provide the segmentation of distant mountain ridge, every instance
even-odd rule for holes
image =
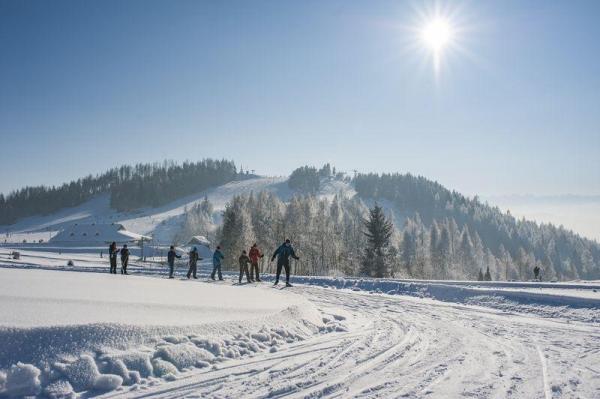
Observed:
[[[21,215],[13,221],[18,223],[12,226],[4,225],[3,231],[48,231],[75,221],[115,221],[138,233],[152,235],[161,242],[174,241],[188,218],[186,214],[205,198],[213,204],[215,211],[211,223],[223,223],[219,215],[235,196],[270,191],[283,201],[289,201],[294,195],[307,196],[317,195],[326,204],[337,204],[352,214],[353,223],[360,225],[360,208],[357,203],[340,201],[339,194],[361,200],[363,208],[379,202],[395,215],[396,231],[394,244],[397,248],[396,273],[412,277],[474,279],[478,270],[490,268],[494,279],[528,279],[534,264],[543,267],[546,278],[569,279],[577,278],[600,279],[600,245],[563,228],[518,219],[474,198],[468,198],[426,178],[407,174],[358,174],[352,178],[337,172],[329,164],[321,168],[301,167],[289,178],[262,178],[238,173],[233,162],[205,160],[187,167],[175,164],[155,164],[151,167],[124,167],[123,172],[110,171],[96,179],[97,187],[85,179],[61,186],[64,190],[29,188],[0,203],[0,209],[7,213],[7,203]],[[59,192],[67,205],[50,212],[46,205],[37,212],[55,216],[35,216],[33,203],[55,198]],[[217,168],[222,174],[196,180],[194,176],[208,176],[206,169]],[[127,200],[115,205],[115,192],[126,193]],[[120,185],[112,186],[107,175],[120,178]],[[25,193],[36,193],[29,197],[25,196],[23,209],[19,209],[19,200]],[[324,206],[309,201],[303,207]],[[75,200],[68,198],[68,192],[74,193]],[[319,217],[308,213],[306,218]],[[336,240],[334,231],[329,239]],[[254,202],[241,201],[248,206]],[[67,206],[73,210],[63,213]]]

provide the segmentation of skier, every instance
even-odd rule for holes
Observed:
[[[261,253],[255,242],[249,252],[249,257],[251,261],[251,265],[250,274],[251,280],[255,280],[259,283],[261,281],[259,277],[259,264],[258,266],[259,259],[264,257],[264,254]]]
[[[251,263],[251,259],[247,256],[246,250],[243,250],[241,255],[238,260],[239,262],[240,269],[239,282],[241,285],[243,275],[244,273],[246,274],[247,282],[250,284],[251,280],[248,268],[248,264]]]
[[[125,244],[121,250],[120,249],[121,259],[121,265],[122,263],[121,273],[126,275],[128,274],[127,269],[130,252],[126,244]]]
[[[167,258],[170,271],[169,274],[169,279],[173,279],[175,259],[177,258],[181,258],[181,255],[177,255],[174,246],[170,246],[170,249],[167,255]]]
[[[215,281],[215,274],[218,270],[218,276],[220,281],[222,281],[221,262],[224,257],[223,253],[221,251],[221,247],[219,246],[218,245],[213,255],[213,270],[211,274],[211,279]]]
[[[540,271],[540,267],[537,265],[536,265],[533,270],[534,272],[535,280],[540,281],[540,276],[539,278]]]
[[[117,274],[117,253],[118,255],[119,251],[117,248],[116,242],[113,241],[110,245],[109,248],[110,271],[111,274]]]
[[[296,255],[294,250],[289,239],[286,239],[284,243],[276,249],[270,261],[273,262],[277,256],[277,268],[276,279],[274,285],[278,284],[282,268],[285,268],[286,278],[286,287],[290,287],[293,286],[289,283],[290,271],[290,267],[289,256],[299,261],[299,257]]]
[[[199,256],[198,252],[197,247],[193,247],[193,248],[189,253],[189,269],[187,275],[188,280],[192,274],[194,279],[197,279],[197,264],[198,260],[203,260]]]

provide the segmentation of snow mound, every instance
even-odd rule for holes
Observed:
[[[306,339],[323,330],[322,316],[312,303],[293,293],[257,287],[240,287],[142,277],[115,280],[111,275],[33,270],[0,269],[0,290],[9,306],[0,308],[0,396],[19,397],[43,394],[48,397],[66,398],[86,392],[88,396],[116,390],[123,386],[133,389],[179,378],[179,374],[194,368],[211,367],[228,360],[251,356]],[[102,319],[103,323],[88,323],[94,319]],[[26,293],[18,290],[24,286],[30,287]]]
[[[41,389],[40,374],[40,370],[31,364],[24,364],[19,362],[15,365],[11,366],[6,374],[2,373],[2,375],[6,375],[6,377],[0,377],[0,382],[4,379],[3,387],[0,391],[0,394],[12,397],[17,397],[34,396],[40,393]]]

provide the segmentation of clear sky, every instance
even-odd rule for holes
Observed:
[[[284,175],[300,165],[330,162],[342,170],[413,172],[468,194],[600,194],[600,1],[467,1],[463,2],[341,1],[46,1],[0,0],[0,192],[30,184],[54,184],[121,164],[174,159],[226,158],[262,174]],[[445,51],[438,73],[434,73],[430,55],[414,31],[436,7],[450,16],[455,32],[454,45]]]

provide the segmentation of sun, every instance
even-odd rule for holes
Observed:
[[[421,35],[423,41],[434,53],[438,53],[442,51],[446,45],[450,43],[453,37],[453,30],[449,21],[441,17],[436,17],[430,21],[422,28]]]

